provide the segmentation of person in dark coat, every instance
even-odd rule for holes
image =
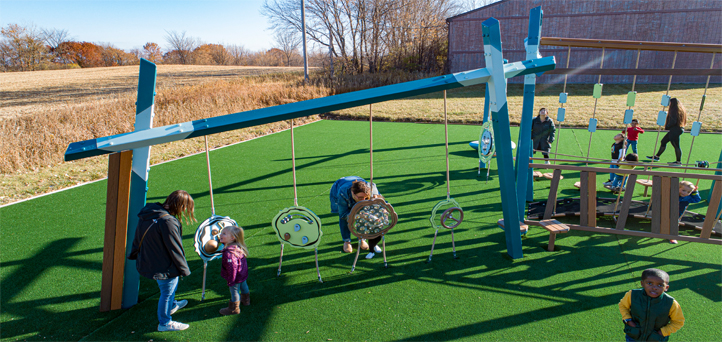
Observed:
[[[537,117],[534,118],[532,122],[532,137],[534,153],[541,151],[545,159],[549,158],[549,153],[551,149],[551,144],[554,140],[556,128],[552,119],[548,117],[546,108],[541,108]],[[547,159],[546,164],[550,164]]]
[[[138,213],[139,221],[135,234],[129,259],[136,260],[136,268],[140,275],[156,281],[160,290],[160,295],[157,312],[159,322],[158,331],[175,331],[187,329],[189,325],[171,320],[171,315],[188,304],[187,300],[175,301],[175,294],[178,284],[179,277],[187,276],[191,273],[186,260],[182,242],[182,225],[179,219],[184,218],[187,222],[194,221],[194,202],[190,195],[185,190],[177,190],[170,194],[163,203],[149,203]]]
[[[682,152],[680,146],[680,137],[684,132],[684,128],[686,124],[687,115],[685,107],[682,104],[677,98],[672,98],[670,101],[668,114],[665,123],[665,130],[668,130],[667,134],[662,138],[658,152],[654,156],[647,156],[654,161],[658,161],[666,149],[667,144],[671,143],[675,151],[676,161],[668,163],[671,165],[681,165]]]

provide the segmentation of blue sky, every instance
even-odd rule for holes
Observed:
[[[273,33],[264,17],[259,13],[263,0],[197,0],[193,1],[179,0],[172,1],[166,0],[104,0],[86,1],[64,0],[0,0],[0,26],[5,27],[11,23],[27,26],[33,24],[40,28],[66,29],[73,40],[100,43],[110,43],[119,48],[126,50],[140,48],[147,42],[155,42],[165,49],[167,45],[165,38],[167,31],[183,32],[206,43],[217,43],[242,45],[253,51],[272,48],[273,42]]]

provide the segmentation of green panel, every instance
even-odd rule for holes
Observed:
[[[593,93],[593,97],[598,99],[599,98],[602,96],[602,90],[603,84],[599,83],[598,83],[594,85]]]
[[[635,91],[629,91],[627,97],[627,106],[631,107],[635,106],[636,96],[637,92]]]

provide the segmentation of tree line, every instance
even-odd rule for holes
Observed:
[[[240,45],[228,45],[204,43],[198,39],[188,35],[184,32],[180,33],[174,31],[166,32],[166,49],[154,42],[148,42],[143,47],[125,51],[110,44],[76,41],[71,38],[66,30],[44,29],[33,26],[21,26],[17,24],[10,24],[1,29],[2,39],[0,43],[0,71],[26,71],[71,68],[83,68],[134,65],[139,63],[141,57],[157,64],[231,65],[252,66],[301,66],[303,63],[299,48],[300,40],[288,35],[277,34],[275,41],[277,47],[263,51],[251,51]],[[318,59],[324,57],[312,52],[308,57],[311,65],[319,64]]]

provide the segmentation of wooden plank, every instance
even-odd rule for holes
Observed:
[[[621,49],[636,50],[640,49],[646,51],[678,51],[683,52],[718,53],[722,52],[722,44],[688,43],[662,42],[639,41],[619,40],[597,39],[570,38],[552,37],[542,37],[540,40],[540,45],[557,46],[585,47],[594,48]]]
[[[520,220],[520,229],[523,233],[524,232],[528,231],[528,226],[525,222],[521,222]],[[498,225],[503,229],[505,229],[504,219],[499,219],[497,222]]]
[[[646,237],[664,239],[675,239],[681,241],[686,241],[711,244],[722,245],[722,240],[718,239],[710,239],[698,237],[681,235],[678,236],[661,234],[651,232],[631,230],[621,230],[609,228],[593,227],[569,224],[570,229],[575,230],[587,231],[591,232],[609,234],[626,235],[633,236]]]
[[[654,213],[654,215],[660,216],[660,234],[670,235],[670,219],[669,215],[670,203],[671,202],[669,197],[670,189],[670,177],[661,177],[661,202],[660,211]]]
[[[668,227],[670,235],[678,235],[679,231],[679,178],[675,177],[670,178],[669,201],[669,227]]]
[[[668,172],[634,169],[616,169],[614,173],[623,174],[627,174],[648,175],[666,177],[695,178],[711,180],[722,180],[722,175],[698,174],[694,173]],[[608,167],[597,167],[579,166],[556,164],[537,164],[531,163],[527,166],[531,168],[539,168],[556,169],[576,171],[590,171],[594,172],[609,173]],[[625,164],[642,167],[668,168],[677,170],[700,171],[708,172],[709,171],[722,172],[722,169],[704,169],[688,167],[666,166],[658,162],[653,165],[650,163],[639,163],[625,162]],[[573,160],[551,159],[550,160],[561,162],[588,163],[585,160]],[[593,161],[589,160],[589,164],[613,165],[617,163]],[[530,158],[530,160],[542,160],[539,158]]]
[[[556,233],[551,233],[549,238],[548,247],[548,251],[554,251],[554,247],[556,235]]]
[[[584,171],[580,173],[580,225],[585,226],[589,226],[588,217],[588,212],[587,214],[588,209],[589,195],[588,184],[589,172]]]
[[[543,218],[546,220],[551,218],[555,208],[556,204],[558,187],[559,185],[561,174],[561,170],[554,170],[549,193],[549,197],[547,201],[544,216]]]
[[[651,203],[651,229],[652,233],[660,234],[661,218],[661,200],[662,194],[661,187],[661,177],[655,176],[653,178],[652,195],[650,199]]]
[[[128,221],[128,209],[130,197],[130,186],[133,151],[125,151],[120,153],[119,177],[118,182],[116,219],[114,245],[113,272],[112,279],[111,310],[117,310],[121,309],[122,301],[123,281],[125,258]]]
[[[588,191],[589,191],[587,204],[588,206],[587,215],[588,213],[588,222],[590,226],[596,226],[597,222],[596,217],[597,211],[596,209],[597,205],[596,174],[597,173],[589,173],[588,180]]]
[[[634,191],[635,186],[637,183],[637,175],[632,175],[628,176],[627,184],[624,197],[622,202],[622,206],[620,212],[617,222],[616,229],[624,229],[626,225],[626,221],[628,217]]]
[[[712,191],[707,212],[706,213],[706,217],[703,223],[702,232],[700,236],[702,238],[708,239],[711,235],[711,233],[716,223],[715,220],[716,216],[722,197],[722,182],[715,182],[715,185]]]
[[[120,171],[121,157],[121,153],[114,153],[109,155],[108,160],[108,175],[106,199],[106,210],[104,240],[102,270],[100,304],[100,311],[105,312],[111,310],[111,305],[113,281],[113,275],[115,239],[115,231],[117,220],[117,215],[118,187]]]
[[[545,74],[552,74],[585,75],[618,75],[629,76],[633,75],[644,76],[697,76],[722,75],[719,69],[640,69],[618,68],[599,69],[597,68],[585,68],[559,68],[545,72]]]

